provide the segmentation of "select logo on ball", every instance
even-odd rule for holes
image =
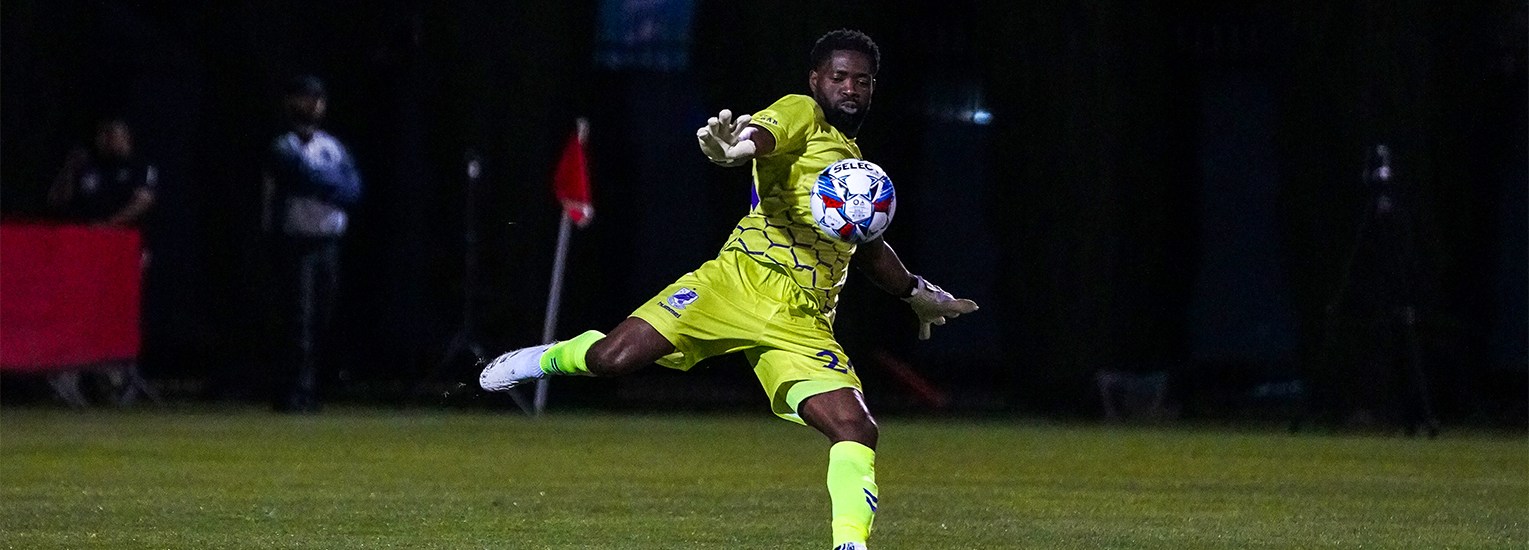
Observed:
[[[895,190],[891,180],[878,165],[861,159],[845,159],[828,166],[819,175],[816,186],[810,198],[813,217],[822,232],[833,239],[854,244],[864,243],[879,238],[890,224],[896,209]]]

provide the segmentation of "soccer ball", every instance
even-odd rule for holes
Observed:
[[[854,244],[860,244],[879,238],[891,223],[896,209],[896,198],[892,181],[878,165],[861,159],[845,159],[832,164],[821,172],[810,198],[813,218],[822,232],[832,239]]]

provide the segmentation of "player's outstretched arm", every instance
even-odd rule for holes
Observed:
[[[978,310],[977,304],[971,300],[956,298],[939,287],[908,271],[895,252],[882,238],[860,245],[854,257],[857,266],[882,290],[900,297],[911,306],[920,321],[919,340],[928,340],[931,336],[931,325],[945,325],[945,320]]]
[[[730,110],[723,109],[716,117],[711,117],[706,125],[696,130],[699,147],[712,163],[729,167],[743,165],[755,157],[767,154],[773,150],[775,144],[773,135],[758,126],[750,125],[751,116],[746,114],[734,119]]]

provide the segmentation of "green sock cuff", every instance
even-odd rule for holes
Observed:
[[[586,354],[595,343],[604,338],[604,334],[598,331],[589,330],[572,339],[554,344],[542,356],[540,360],[540,366],[543,372],[550,375],[567,375],[592,376],[585,361]]]
[[[831,462],[837,460],[849,460],[857,462],[863,462],[873,469],[874,467],[875,451],[867,446],[854,441],[841,441],[831,446],[829,453]]]

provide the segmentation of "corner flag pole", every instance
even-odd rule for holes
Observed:
[[[567,145],[554,175],[554,192],[562,206],[562,211],[542,335],[542,343],[553,343],[555,337],[568,252],[573,225],[583,227],[591,221],[593,214],[584,149],[588,139],[589,125],[587,118],[580,117],[576,121],[576,133]],[[533,415],[540,416],[545,410],[550,382],[544,378],[537,381],[533,401]]]
[[[565,210],[561,218],[544,321],[542,343],[553,343],[560,307],[560,302],[566,263],[566,258],[571,236],[572,218]],[[539,416],[544,412],[547,399],[549,382],[547,378],[542,378],[536,382],[533,404],[534,415]]]

